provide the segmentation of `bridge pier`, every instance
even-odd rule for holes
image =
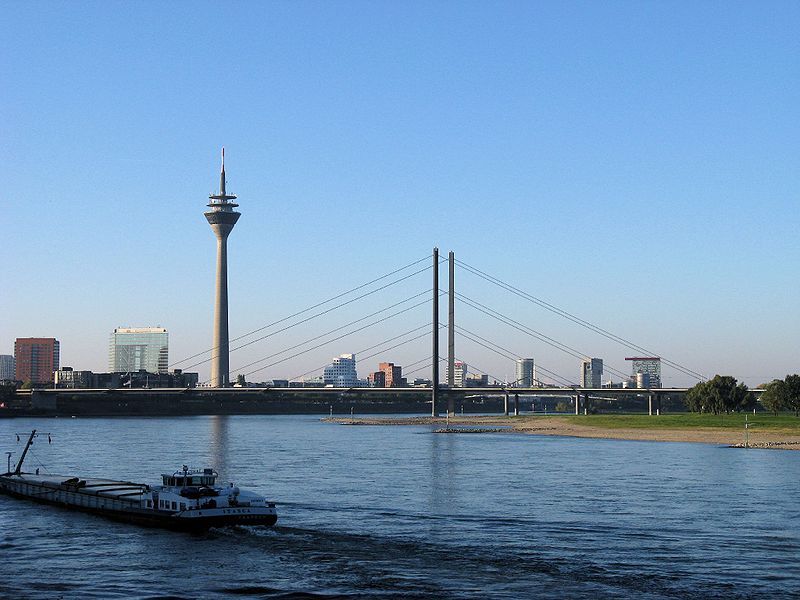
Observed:
[[[507,416],[509,415],[509,393],[505,391],[504,398],[504,415]]]
[[[432,417],[438,417],[438,412],[437,405],[438,403],[439,379],[439,285],[438,281],[439,259],[438,248],[433,248],[433,274],[432,319],[433,323],[432,336],[432,362],[431,385],[432,389],[431,398]]]
[[[653,406],[655,394],[651,392],[651,393],[648,394],[648,412],[649,416],[653,416]]]
[[[449,277],[448,304],[448,370],[447,383],[450,390],[454,387],[455,379],[455,337],[454,324],[455,302],[455,273],[454,252],[450,251],[448,255]],[[448,414],[455,415],[455,408],[454,399],[452,393],[448,398],[447,408]]]
[[[577,392],[575,396],[573,396],[575,403],[575,416],[580,415],[580,394],[578,393]]]
[[[519,394],[515,392],[514,399],[514,415],[519,417],[520,407]]]

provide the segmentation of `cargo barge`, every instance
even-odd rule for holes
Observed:
[[[181,530],[204,530],[214,527],[237,525],[274,525],[278,519],[275,504],[258,494],[238,488],[231,483],[226,487],[217,486],[218,472],[208,468],[193,470],[185,466],[172,473],[162,474],[162,485],[153,486],[128,481],[61,475],[22,472],[23,461],[37,434],[35,429],[31,434],[15,469],[0,476],[0,492],[13,496],[101,515],[117,520]]]

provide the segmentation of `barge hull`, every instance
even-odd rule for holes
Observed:
[[[277,514],[274,508],[266,510],[262,509],[235,508],[196,511],[197,516],[185,516],[186,514],[139,508],[134,506],[121,510],[98,506],[89,506],[64,500],[70,492],[74,496],[85,496],[79,492],[64,490],[34,483],[30,481],[14,481],[16,476],[0,475],[0,492],[13,497],[105,517],[117,521],[181,531],[203,531],[213,527],[221,527],[241,525],[258,525],[273,526],[277,521]],[[17,490],[21,483],[25,484],[30,491],[26,493]]]

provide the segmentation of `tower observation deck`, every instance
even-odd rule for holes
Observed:
[[[241,215],[233,209],[239,206],[234,201],[237,195],[227,194],[223,147],[219,194],[209,195],[208,211],[204,214],[217,239],[216,284],[210,383],[212,387],[228,387],[230,382],[229,375],[229,341],[228,318],[227,261],[227,238]]]

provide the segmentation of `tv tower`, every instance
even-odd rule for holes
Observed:
[[[210,385],[214,387],[228,387],[230,382],[229,375],[229,342],[228,319],[227,262],[227,238],[240,216],[234,209],[239,205],[233,202],[237,195],[227,194],[223,148],[219,195],[209,195],[209,211],[203,213],[217,238],[216,284]]]

